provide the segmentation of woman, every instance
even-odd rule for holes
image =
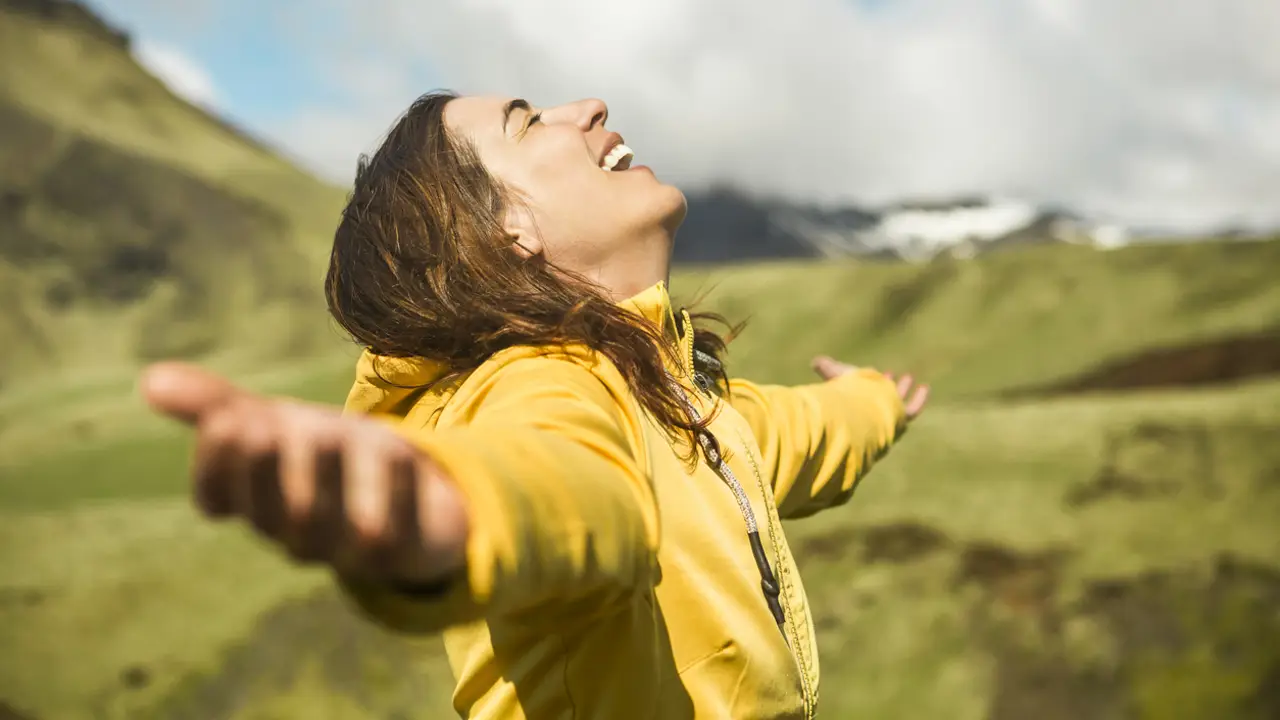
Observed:
[[[672,241],[685,212],[684,195],[632,160],[620,136],[605,129],[607,107],[596,99],[540,110],[522,100],[431,94],[416,101],[371,158],[363,158],[336,236],[327,281],[330,311],[365,348],[344,413],[281,399],[256,397],[195,368],[167,364],[149,370],[143,387],[154,407],[199,428],[194,484],[199,505],[212,517],[241,516],[299,560],[327,563],[358,606],[378,621],[407,635],[442,631],[456,678],[455,708],[469,718],[812,718],[819,695],[813,621],[779,519],[802,517],[849,499],[856,482],[925,403],[925,390],[821,357],[814,365],[826,383],[793,389],[730,379],[723,369],[721,338],[670,304],[666,286]]]

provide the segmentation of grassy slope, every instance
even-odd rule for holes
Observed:
[[[736,321],[748,317],[750,330],[733,347],[733,362],[755,375],[782,382],[808,381],[807,360],[823,351],[869,366],[912,368],[947,396],[970,396],[1043,383],[1079,374],[1105,361],[1134,354],[1149,347],[1224,335],[1280,332],[1280,287],[1274,280],[1280,264],[1280,240],[1265,242],[1143,246],[1108,252],[1073,246],[1024,247],[991,254],[978,262],[944,259],[922,266],[846,262],[817,265],[802,262],[745,267],[730,273],[687,271],[676,277],[675,285],[686,296],[707,292],[706,305]]]
[[[1272,281],[1273,268],[1280,267],[1280,241],[1250,244],[1211,243],[1168,247],[1142,247],[1107,253],[1069,246],[1030,247],[991,255],[978,262],[944,261],[923,267],[845,262],[756,265],[719,273],[685,270],[672,279],[678,296],[691,297],[710,287],[706,307],[751,321],[745,334],[732,344],[733,368],[763,381],[809,382],[808,358],[826,351],[856,363],[911,369],[928,378],[943,401],[1036,384],[1082,373],[1102,362],[1162,343],[1280,328],[1280,287]],[[119,434],[129,435],[138,446],[172,447],[165,438],[149,439],[164,426],[146,416],[131,394],[132,376],[73,378],[57,389],[37,386],[0,396],[0,486],[36,504],[64,495],[60,481],[79,467],[102,467],[99,453],[110,452]],[[278,364],[264,372],[237,373],[239,379],[315,398],[341,399],[350,377],[350,348],[335,360],[317,359],[313,370]],[[136,483],[124,469],[99,473],[89,489],[83,481],[70,491],[80,497],[150,493],[152,486]],[[61,447],[68,435],[79,439],[79,451],[33,465],[26,459]],[[323,375],[321,384],[300,388],[294,376]],[[180,468],[181,454],[174,452],[167,468]],[[45,482],[18,481],[18,463],[24,478],[49,478]]]
[[[300,238],[316,253],[325,249],[341,198],[341,190],[315,180],[275,152],[244,137],[226,125],[173,95],[163,84],[141,69],[129,54],[104,38],[93,37],[79,28],[60,27],[23,14],[6,12],[0,25],[0,46],[11,61],[0,64],[0,85],[5,99],[56,125],[186,171],[247,197],[260,198],[289,215]]]
[[[1280,455],[1269,441],[1280,429],[1280,383],[1262,382],[1236,388],[1011,404],[971,396],[1051,380],[1154,343],[1271,327],[1280,319],[1280,295],[1266,278],[1280,244],[1136,249],[1100,255],[1074,248],[1035,248],[950,266],[782,265],[726,271],[711,305],[756,322],[733,348],[736,367],[745,374],[778,381],[803,381],[808,354],[825,349],[859,361],[923,368],[940,387],[939,403],[874,475],[849,507],[791,526],[821,631],[826,717],[1028,718],[1027,702],[1048,703],[1068,714],[1035,717],[1107,717],[1128,706],[1140,717],[1263,718],[1248,705],[1278,658],[1259,648],[1280,647],[1274,609],[1280,600],[1280,535],[1272,521],[1280,509]],[[143,417],[123,387],[106,384],[86,403],[68,403],[31,415],[35,398],[11,401],[0,439],[13,460],[0,470],[0,648],[0,699],[39,717],[341,717],[441,717],[448,679],[437,653],[419,662],[402,644],[350,619],[319,575],[289,569],[237,527],[216,528],[196,520],[183,499],[184,440]],[[337,360],[255,377],[259,386],[336,401],[344,391],[350,365]],[[704,277],[694,271],[675,278],[677,291],[693,292]],[[41,435],[59,441],[58,457],[37,452]],[[902,322],[875,321],[898,298]],[[69,426],[85,434],[73,452],[65,442]]]
[[[0,210],[0,340],[6,347],[0,359],[0,382],[38,382],[53,365],[101,377],[125,377],[142,360],[155,355],[197,354],[265,355],[334,346],[324,324],[319,291],[323,257],[343,198],[340,190],[317,181],[282,158],[178,98],[138,66],[128,52],[106,36],[0,8],[0,195],[5,200]]]
[[[1020,406],[938,407],[870,479],[852,506],[791,527],[792,542],[805,564],[806,581],[820,625],[826,686],[824,706],[834,716],[982,718],[991,713],[1009,633],[1050,610],[1069,614],[1066,631],[1032,630],[1021,642],[1061,664],[1061,673],[1119,666],[1141,683],[1168,672],[1172,684],[1195,680],[1203,668],[1126,653],[1100,625],[1108,619],[1070,609],[1097,581],[1155,571],[1206,572],[1223,552],[1249,562],[1274,563],[1280,550],[1273,520],[1280,509],[1280,454],[1268,441],[1280,428],[1280,384],[1267,383],[1241,389],[1154,397],[1076,400]],[[41,717],[144,717],[161,707],[165,716],[205,717],[222,702],[247,713],[283,701],[281,693],[302,689],[292,702],[328,703],[333,694],[358,704],[366,681],[385,690],[363,699],[370,709],[350,717],[387,717],[393,709],[434,718],[449,684],[438,655],[414,666],[405,647],[350,619],[316,574],[292,570],[235,526],[220,528],[198,521],[181,497],[160,497],[37,512],[8,512],[0,526],[0,646],[14,649],[0,658],[0,697]],[[1167,493],[1135,500],[1112,496],[1080,509],[1063,503],[1073,490],[1096,483],[1106,442],[1152,421],[1190,438],[1199,427],[1209,427],[1213,478],[1198,476],[1194,458],[1170,444],[1174,457],[1151,467],[1136,462],[1146,449],[1138,441],[1119,462],[1141,482],[1173,484]],[[1260,663],[1229,670],[1241,696],[1253,690],[1269,666]],[[149,461],[124,444],[100,460],[145,469]],[[956,590],[969,565],[981,567],[983,548],[997,556],[996,576],[975,575]],[[1021,568],[1062,552],[1062,561],[1043,570]],[[1257,587],[1233,588],[1245,603],[1255,602]],[[1000,552],[1013,564],[1009,577],[999,575]],[[1267,643],[1280,640],[1279,628],[1264,629]],[[1190,623],[1231,621],[1214,615]]]

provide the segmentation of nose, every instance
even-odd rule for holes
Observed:
[[[606,123],[608,115],[608,107],[604,101],[595,98],[581,100],[557,107],[547,113],[552,113],[563,122],[575,123],[584,133]]]

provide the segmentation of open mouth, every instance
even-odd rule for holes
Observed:
[[[600,163],[600,168],[604,171],[608,172],[615,171],[623,171],[629,168],[634,157],[634,152],[625,144],[619,143],[608,152]]]

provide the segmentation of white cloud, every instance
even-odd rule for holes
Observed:
[[[317,40],[311,51],[350,93],[341,106],[313,108],[280,138],[335,178],[349,179],[358,151],[369,148],[422,87],[426,67],[458,91],[523,95],[544,106],[590,94],[610,102],[611,126],[623,132],[645,162],[689,190],[715,180],[795,197],[876,202],[911,196],[983,191],[1069,204],[1096,215],[1141,224],[1191,227],[1230,222],[1280,223],[1280,2],[1269,0],[889,0],[872,4],[840,0],[661,0],[615,4],[586,0],[437,0],[329,0],[325,12],[341,12],[346,32]]]
[[[134,44],[133,53],[138,62],[152,74],[163,82],[176,94],[194,104],[210,109],[216,106],[219,98],[215,83],[210,73],[184,53],[172,47],[141,41]]]

